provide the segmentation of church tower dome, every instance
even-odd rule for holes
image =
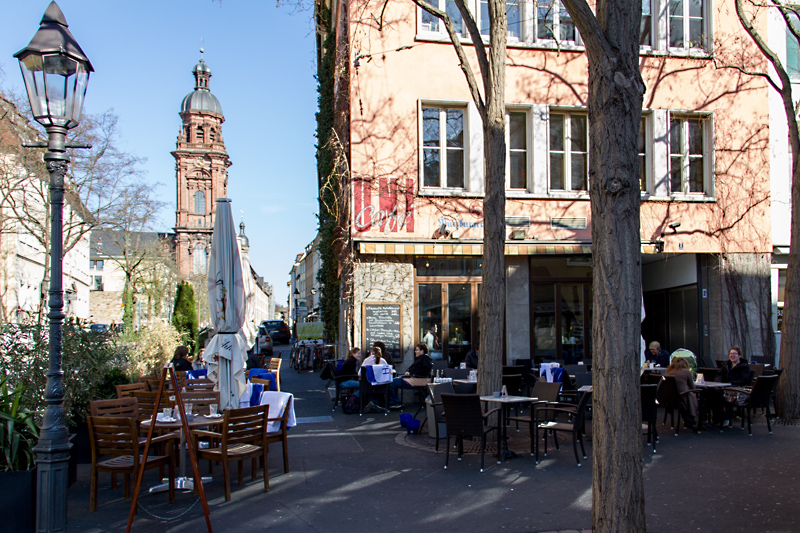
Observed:
[[[176,148],[172,153],[176,161],[177,200],[176,207],[176,258],[181,275],[184,279],[205,274],[213,229],[216,204],[214,199],[227,197],[228,168],[231,163],[224,144],[221,129],[224,118],[219,100],[208,90],[211,71],[203,59],[201,50],[201,58],[192,71],[195,82],[194,90],[183,98],[179,113],[182,123],[177,139]]]

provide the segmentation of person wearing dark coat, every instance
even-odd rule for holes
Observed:
[[[479,360],[479,342],[477,339],[474,344],[473,350],[469,351],[466,355],[464,361],[466,367],[472,369],[477,369]]]
[[[649,348],[645,353],[645,359],[650,362],[654,362],[658,366],[666,368],[670,363],[670,353],[663,349],[658,341],[654,341],[649,344]]]
[[[751,371],[748,362],[744,359],[741,348],[737,346],[733,346],[728,351],[729,360],[722,365],[721,370],[716,376],[715,381],[726,383],[730,383],[734,386],[749,386],[751,382]],[[732,406],[728,405],[724,400],[724,394],[722,390],[707,391],[705,396],[709,402],[711,407],[715,424],[720,423],[722,427],[727,427],[730,423],[730,419],[732,415]]]
[[[186,371],[193,370],[192,363],[187,357],[190,349],[186,346],[178,346],[174,352],[174,356],[172,361],[174,369],[177,371]]]
[[[416,345],[414,350],[415,356],[415,360],[409,367],[403,376],[395,377],[392,382],[390,390],[390,407],[397,407],[400,403],[400,399],[396,389],[401,388],[411,388],[403,382],[403,377],[422,377],[427,378],[430,376],[433,365],[431,357],[428,354],[428,347],[424,342]]]

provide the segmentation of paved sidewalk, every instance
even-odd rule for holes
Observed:
[[[420,436],[407,436],[399,425],[398,411],[354,415],[333,412],[319,373],[301,373],[285,368],[281,377],[283,389],[295,393],[298,426],[291,430],[289,449],[291,473],[284,474],[280,446],[270,448],[270,493],[264,493],[262,480],[250,481],[249,462],[245,467],[245,486],[239,487],[232,473],[232,502],[224,502],[220,467],[215,467],[213,481],[206,485],[214,532],[242,533],[251,531],[372,533],[376,531],[453,532],[507,531],[512,532],[566,532],[591,530],[591,442],[586,443],[589,458],[577,467],[569,444],[551,453],[537,466],[527,452],[525,429],[513,438],[520,456],[500,465],[487,455],[485,473],[479,473],[480,456],[468,455],[459,463],[452,454],[449,470],[444,470],[444,452],[436,454],[426,431]],[[674,436],[667,426],[658,425],[661,436],[657,454],[644,447],[647,526],[649,532],[717,531],[800,532],[800,493],[796,479],[800,460],[800,427],[777,425],[769,436],[763,417],[754,419],[753,438],[739,428]],[[88,513],[89,465],[79,465],[79,480],[69,491],[69,531],[96,532],[124,531],[131,501],[122,499],[122,488],[112,492],[108,476],[101,476],[97,513]],[[175,505],[168,505],[166,494],[150,495],[143,491],[139,499],[144,507],[135,518],[132,532],[200,532],[206,530],[202,509],[191,493],[178,493]],[[155,473],[147,472],[144,485],[149,486],[157,482]],[[153,518],[150,514],[166,518],[181,516],[170,521]],[[207,463],[201,462],[201,471],[207,472]],[[413,404],[402,412],[415,412]],[[287,353],[284,345],[275,350]]]

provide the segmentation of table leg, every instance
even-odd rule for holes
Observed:
[[[186,440],[183,428],[180,429],[180,460],[179,475],[175,480],[175,488],[179,490],[194,491],[194,479],[186,476],[186,464],[188,460],[186,449]],[[149,489],[149,493],[157,493],[169,490],[169,478],[163,478],[161,484],[154,486]],[[211,481],[212,477],[202,477],[202,482],[207,483]]]

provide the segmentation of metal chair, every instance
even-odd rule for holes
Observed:
[[[436,440],[435,449],[438,454],[440,437],[439,425],[446,422],[444,414],[444,410],[441,398],[442,393],[455,394],[452,382],[445,382],[443,383],[429,383],[427,387],[430,395],[426,399],[426,406],[431,408],[432,416],[427,416],[431,423],[435,425],[435,438]]]
[[[539,440],[538,433],[541,428],[544,432],[544,456],[547,456],[547,438],[549,432],[552,436],[557,449],[559,449],[557,437],[558,432],[572,433],[573,449],[578,466],[581,467],[581,461],[578,455],[577,444],[580,443],[583,459],[587,457],[585,452],[583,440],[583,428],[586,411],[592,392],[586,392],[581,395],[577,407],[571,404],[555,404],[547,405],[546,409],[535,409],[536,418],[534,424],[536,428],[534,439],[535,443],[534,449],[535,461],[538,465]],[[560,422],[556,420],[545,420],[541,422],[539,416],[543,411],[547,417],[561,414],[566,415],[571,419],[567,422]]]
[[[735,400],[728,400],[726,397],[726,402],[733,407],[738,409],[742,418],[742,429],[744,426],[744,415],[746,414],[749,437],[752,436],[752,425],[751,414],[755,409],[760,408],[767,409],[765,413],[769,434],[772,434],[770,419],[771,418],[770,403],[772,393],[777,384],[779,377],[775,375],[767,376],[762,376],[756,378],[752,389],[736,388],[732,387],[724,390],[736,393],[735,396],[729,396]]]
[[[519,422],[528,423],[529,427],[531,442],[531,454],[535,454],[534,443],[534,435],[535,431],[534,424],[537,419],[537,415],[536,410],[545,407],[550,404],[556,405],[561,384],[543,381],[536,381],[533,387],[532,396],[538,399],[531,403],[528,415],[510,416],[506,420],[516,422],[518,432],[519,430]]]

